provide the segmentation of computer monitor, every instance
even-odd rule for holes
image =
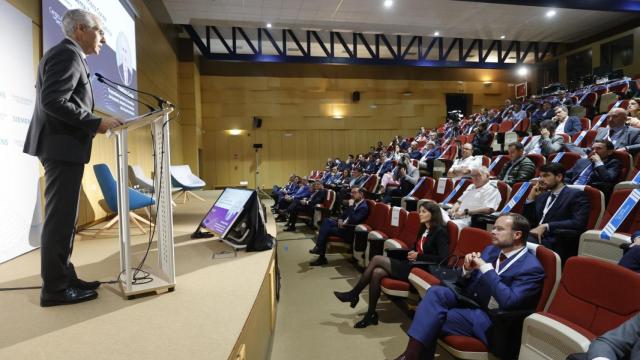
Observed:
[[[201,224],[203,227],[222,239],[226,239],[236,222],[244,211],[246,206],[254,191],[252,190],[232,188],[226,188],[219,197],[205,216]]]

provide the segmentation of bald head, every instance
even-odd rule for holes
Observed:
[[[625,109],[621,108],[615,108],[611,110],[610,110],[608,114],[608,117],[610,122],[610,126],[617,128],[624,126],[627,120],[627,113]]]

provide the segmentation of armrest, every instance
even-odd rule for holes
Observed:
[[[433,262],[421,261],[415,261],[410,263],[412,269],[413,268],[419,268],[426,271],[430,271],[429,266],[435,265],[437,264]]]
[[[405,260],[407,259],[407,255],[410,250],[408,249],[385,249],[386,253],[386,255],[390,258],[391,258],[399,260]]]

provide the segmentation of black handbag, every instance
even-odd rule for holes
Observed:
[[[441,261],[439,264],[429,265],[428,270],[432,275],[441,281],[441,285],[451,289],[454,293],[460,305],[472,308],[481,308],[482,306],[472,299],[464,295],[463,286],[461,283],[462,277],[462,267],[455,267],[457,266],[449,267],[442,264],[452,257],[455,257],[454,265],[458,263],[459,257],[455,255],[450,255],[450,256]]]

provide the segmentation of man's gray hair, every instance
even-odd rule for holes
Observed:
[[[481,167],[474,169],[476,170],[481,174],[485,175],[487,177],[491,176],[490,175],[490,170],[485,166],[481,166]]]
[[[561,109],[564,112],[568,114],[569,112],[567,106],[564,105],[560,105],[556,107],[555,110]]]
[[[81,9],[71,9],[66,12],[62,17],[61,26],[63,31],[66,36],[71,37],[73,36],[76,28],[80,25],[85,25],[90,28],[94,27],[98,25],[97,19],[98,19],[96,15],[88,11]]]

